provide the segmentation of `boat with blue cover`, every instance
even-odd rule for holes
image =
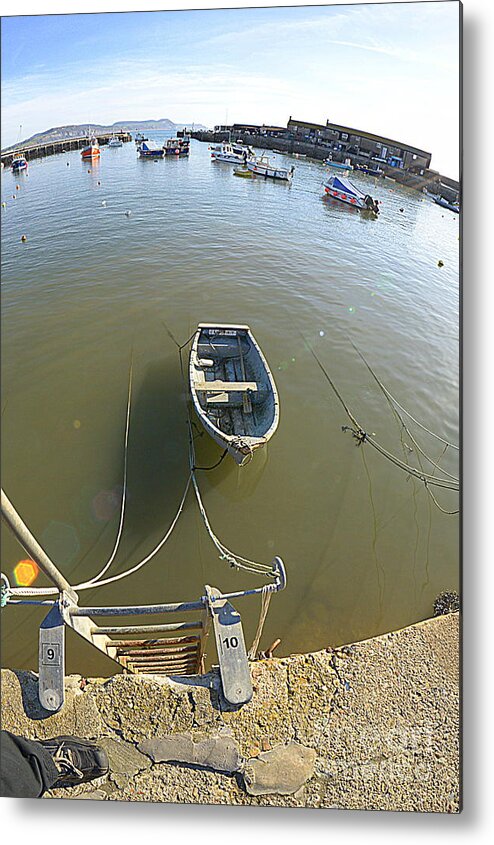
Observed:
[[[324,184],[325,194],[331,198],[345,203],[357,209],[367,211],[371,211],[378,215],[379,211],[378,204],[370,195],[364,193],[346,178],[338,175],[328,177]]]
[[[330,155],[328,158],[324,160],[324,164],[334,169],[342,170],[347,171],[351,171],[354,169],[349,159],[347,158],[344,163],[333,161]]]
[[[154,159],[161,158],[165,155],[165,151],[163,147],[150,146],[147,142],[143,141],[138,148],[139,157],[144,158],[152,158]]]

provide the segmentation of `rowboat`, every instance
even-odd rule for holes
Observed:
[[[268,156],[263,155],[257,158],[246,161],[246,167],[256,175],[268,178],[276,179],[290,182],[293,176],[294,169],[293,165],[290,169],[284,168],[278,168],[272,165]]]
[[[160,147],[152,147],[147,143],[143,141],[138,148],[138,153],[141,158],[163,158],[165,152],[164,148]]]
[[[277,391],[272,374],[260,348],[247,325],[200,323],[194,336],[189,359],[189,378],[191,397],[196,412],[204,428],[222,448],[226,448],[239,466],[246,465],[252,458],[254,451],[264,446],[275,432],[279,421],[279,404]]]
[[[379,210],[377,202],[369,195],[362,192],[347,179],[342,176],[333,175],[329,177],[324,183],[324,187],[326,195],[336,200],[338,200],[360,210],[371,211],[378,214]]]

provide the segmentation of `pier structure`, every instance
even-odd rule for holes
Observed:
[[[5,168],[10,166],[15,155],[22,155],[29,161],[33,159],[44,157],[51,155],[65,153],[74,150],[81,149],[88,144],[88,137],[86,136],[67,138],[34,145],[20,146],[1,152],[1,161]],[[125,142],[133,140],[131,134],[127,132],[120,132],[114,133],[94,134],[100,146],[106,146],[113,136]]]

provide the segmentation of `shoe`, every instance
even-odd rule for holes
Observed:
[[[72,736],[60,736],[47,740],[43,740],[39,742],[49,752],[60,774],[59,778],[54,784],[52,788],[70,787],[106,775],[109,771],[109,762],[106,752],[94,743],[88,740]]]

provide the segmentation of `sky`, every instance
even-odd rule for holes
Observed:
[[[92,14],[57,14],[1,17],[1,85],[2,147],[58,125],[168,118],[177,123],[201,123],[207,126],[236,122],[285,126],[290,117],[324,124],[327,120],[408,143],[432,153],[432,168],[458,179],[459,91],[459,2],[393,3]]]

